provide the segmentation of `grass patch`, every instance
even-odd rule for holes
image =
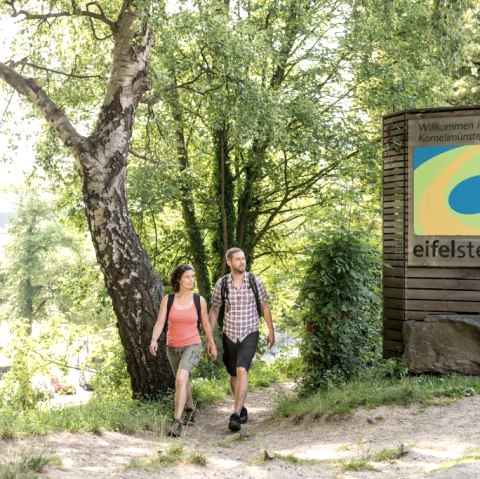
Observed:
[[[163,469],[169,466],[181,464],[193,464],[205,466],[207,462],[205,455],[196,451],[186,451],[184,446],[181,444],[171,446],[165,450],[158,451],[158,453],[151,456],[133,459],[125,466],[125,470],[133,470],[140,469],[148,471],[154,471]]]
[[[373,471],[376,469],[369,463],[367,458],[362,458],[358,459],[354,459],[340,462],[339,463],[343,471]]]
[[[395,448],[385,449],[378,452],[372,456],[372,460],[376,462],[384,462],[393,463],[398,459],[403,456],[404,452],[401,444]]]
[[[279,454],[275,454],[275,457],[280,460],[294,464],[299,465],[308,465],[317,464],[321,461],[317,461],[312,459],[302,459],[290,454],[286,455]]]
[[[10,461],[0,463],[0,479],[35,479],[38,477],[36,473],[40,473],[44,472],[45,468],[50,465],[60,465],[61,463],[58,457],[42,453],[29,453],[31,454],[23,453],[18,459],[14,459]]]
[[[480,461],[480,451],[476,450],[468,453],[460,458],[449,460],[441,463],[441,465],[436,469],[431,472],[435,472],[447,470],[455,466]]]
[[[143,402],[123,397],[109,398],[97,398],[93,397],[87,404],[76,406],[52,407],[39,410],[14,411],[10,410],[0,410],[0,439],[10,438],[36,434],[45,434],[57,431],[82,432],[90,432],[100,435],[102,430],[113,430],[131,434],[141,430],[152,430],[157,431],[161,429],[165,421],[165,417],[171,411],[171,405],[164,402]]]
[[[413,403],[419,403],[426,406],[432,404],[443,404],[445,400],[452,400],[462,397],[474,395],[480,392],[480,377],[462,376],[453,374],[441,377],[431,376],[420,376],[397,378],[387,378],[375,377],[375,372],[371,371],[345,384],[322,390],[308,396],[299,396],[295,394],[281,396],[271,417],[278,419],[288,417],[299,420],[306,415],[327,416],[350,413],[360,406],[371,408],[383,405],[396,404],[407,405]]]

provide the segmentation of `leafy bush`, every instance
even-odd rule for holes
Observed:
[[[299,298],[299,306],[304,326],[304,337],[301,348],[301,352],[305,367],[302,388],[305,392],[340,383],[349,378],[371,359],[372,351],[377,347],[380,327],[380,253],[368,244],[360,233],[335,230],[326,234],[317,244],[309,256],[311,261]]]

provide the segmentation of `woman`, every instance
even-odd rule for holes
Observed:
[[[156,356],[159,340],[168,318],[167,343],[167,354],[170,364],[175,375],[175,409],[173,422],[168,435],[175,437],[180,437],[183,424],[193,420],[194,406],[189,379],[192,370],[198,364],[202,347],[200,335],[197,327],[199,316],[195,302],[193,290],[195,282],[195,273],[191,265],[180,265],[173,271],[170,282],[173,292],[173,304],[170,297],[171,309],[167,312],[168,299],[170,295],[163,298],[161,302],[159,314],[153,330],[150,351],[152,355]],[[209,322],[206,302],[203,297],[199,297],[200,301],[200,318],[207,342],[213,344],[213,348],[209,350],[210,359],[216,360],[217,352]],[[186,417],[183,421],[184,409]]]

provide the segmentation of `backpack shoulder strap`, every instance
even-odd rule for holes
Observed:
[[[221,294],[222,302],[224,303],[227,298],[228,300],[228,289],[227,284],[228,278],[228,274],[222,277],[221,288]]]
[[[174,293],[172,293],[168,295],[167,306],[166,318],[165,323],[167,323],[170,311],[174,301]]]
[[[201,320],[201,306],[200,295],[194,293],[193,297],[195,306],[196,307],[198,319],[197,326],[200,330]]]
[[[249,272],[248,274],[250,286],[254,294],[257,308],[257,310],[259,317],[263,317],[263,311],[260,303],[259,298],[258,286],[256,280],[255,275]]]

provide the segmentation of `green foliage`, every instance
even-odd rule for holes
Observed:
[[[43,473],[45,468],[50,465],[60,465],[60,461],[58,457],[49,455],[44,453],[35,453],[37,452],[28,453],[24,452],[20,456],[8,461],[0,463],[0,479],[36,479],[39,477],[34,473]]]
[[[379,325],[380,297],[379,293],[380,271],[379,253],[366,242],[362,235],[341,230],[335,230],[326,234],[317,241],[309,256],[310,263],[298,301],[305,330],[301,351],[305,364],[305,371],[302,384],[304,390],[309,391],[339,383],[351,377],[370,359],[372,348],[371,336],[379,335]]]
[[[445,401],[469,396],[480,393],[480,379],[476,377],[467,377],[454,374],[442,377],[433,376],[395,377],[385,377],[385,371],[374,369],[366,371],[356,378],[334,388],[317,391],[307,396],[302,396],[297,393],[279,398],[278,403],[273,414],[274,418],[289,417],[293,419],[300,419],[308,414],[316,417],[350,413],[358,407],[362,406],[372,408],[383,405],[396,404],[408,405],[412,403],[429,404],[441,404]]]
[[[150,402],[137,401],[125,396],[118,395],[115,397],[95,396],[86,404],[78,406],[50,407],[46,406],[40,409],[25,410],[23,411],[0,408],[0,438],[10,438],[28,435],[45,434],[58,431],[101,433],[102,430],[113,430],[131,434],[141,430],[146,430],[159,432],[163,429],[167,415],[170,416],[172,404],[171,397],[162,401]]]

